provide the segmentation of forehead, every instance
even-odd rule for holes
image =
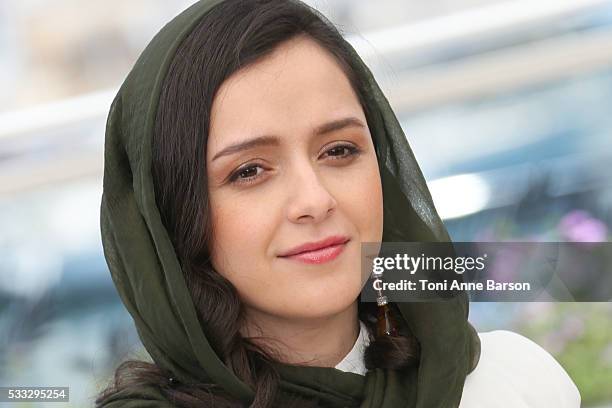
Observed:
[[[225,145],[261,134],[275,134],[281,138],[295,138],[307,135],[313,128],[322,123],[345,116],[355,116],[366,121],[359,101],[339,63],[329,52],[307,37],[298,37],[282,44],[271,54],[263,59],[233,74],[223,83],[213,101],[208,148],[209,158],[213,155],[215,150]]]

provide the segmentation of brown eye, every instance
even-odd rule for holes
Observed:
[[[341,145],[337,145],[327,150],[326,153],[334,160],[349,158],[358,154],[362,151],[355,146],[346,144]]]
[[[259,176],[263,171],[263,167],[259,165],[249,165],[237,170],[230,176],[229,181],[231,183],[243,184],[242,183],[248,184],[252,182],[259,177]],[[257,168],[262,169],[262,172],[257,171]]]

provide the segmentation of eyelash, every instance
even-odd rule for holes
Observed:
[[[256,179],[260,177],[259,175],[244,178],[240,178],[239,175],[248,170],[254,169],[263,167],[258,164],[251,164],[239,169],[238,169],[233,173],[230,176],[228,180],[231,184],[249,184],[253,183]],[[342,160],[347,159],[360,154],[362,151],[357,147],[352,145],[346,144],[340,144],[332,147],[326,151],[326,153],[336,149],[344,148],[349,152],[344,156],[340,157],[336,156],[331,157],[338,157],[331,160]]]

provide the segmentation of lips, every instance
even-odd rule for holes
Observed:
[[[286,260],[296,261],[307,264],[321,264],[329,262],[337,258],[344,250],[347,244],[343,243],[326,247],[318,250],[302,252],[297,254],[280,258]]]
[[[287,257],[319,250],[329,247],[338,246],[345,243],[349,241],[349,237],[345,236],[338,235],[334,235],[326,238],[320,241],[306,243],[293,248],[279,255],[279,257]]]

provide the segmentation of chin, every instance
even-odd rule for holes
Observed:
[[[296,304],[300,306],[300,310],[293,310],[295,318],[310,318],[308,319],[324,318],[343,312],[348,308],[356,301],[358,294],[353,296],[348,294],[341,296],[330,294],[330,296],[325,298],[318,296],[316,301],[310,300],[296,301]]]

